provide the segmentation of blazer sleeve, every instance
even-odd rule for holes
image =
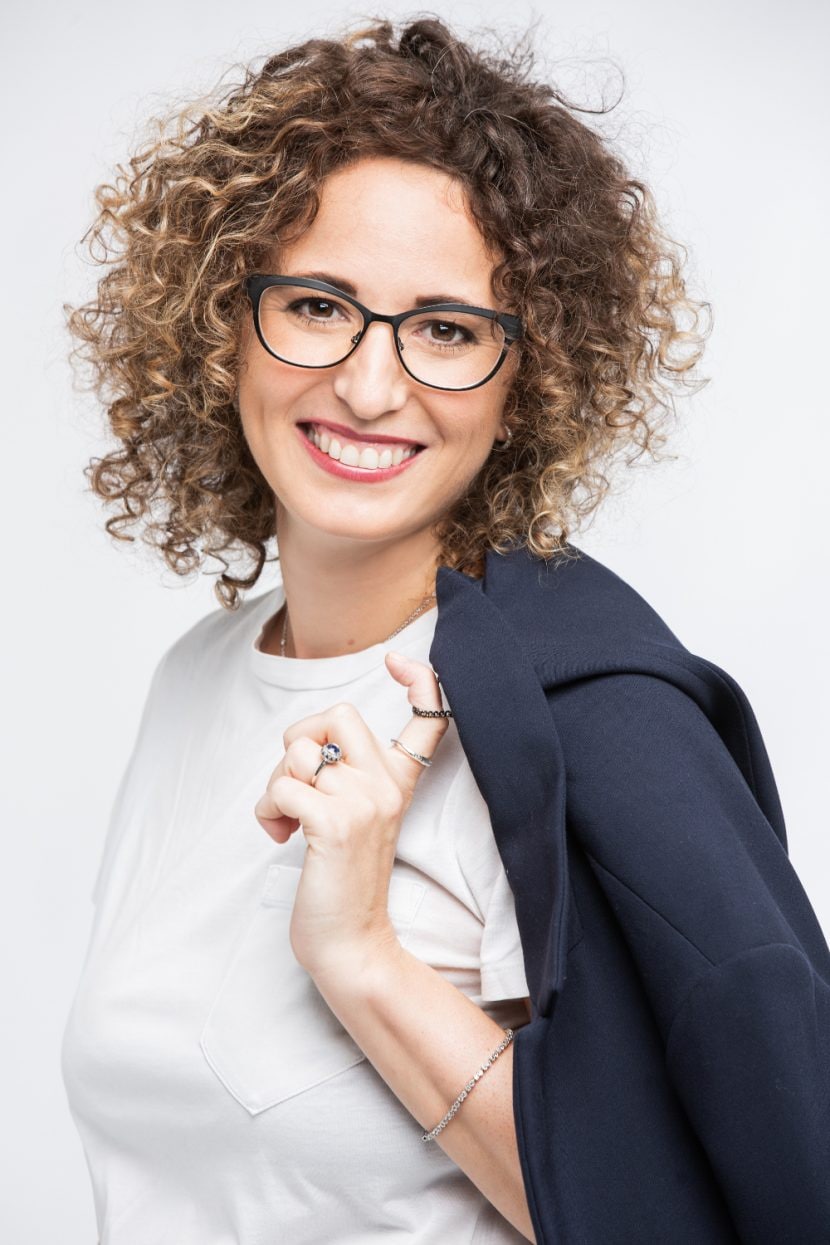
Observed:
[[[547,692],[561,741],[566,769],[568,826],[584,850],[628,945],[664,1041],[667,1069],[689,1120],[709,1158],[743,1243],[830,1242],[830,952],[815,914],[785,850],[717,729],[692,697],[665,678],[643,673],[615,673],[582,680]]]

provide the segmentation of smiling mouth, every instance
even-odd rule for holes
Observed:
[[[340,436],[321,426],[310,423],[301,423],[300,427],[305,436],[322,452],[332,459],[346,466],[372,471],[396,466],[423,451],[425,447],[399,444],[349,442],[345,436]]]

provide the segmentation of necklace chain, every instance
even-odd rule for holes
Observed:
[[[385,643],[399,633],[424,611],[430,601],[437,598],[435,592],[432,592],[424,597],[418,606],[407,618],[403,623],[381,642]],[[288,617],[287,602],[286,601],[280,644],[280,655],[285,658],[285,652]]]

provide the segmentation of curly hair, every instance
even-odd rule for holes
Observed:
[[[688,252],[660,229],[653,195],[595,130],[586,125],[561,90],[534,77],[535,55],[527,31],[508,49],[474,48],[434,16],[401,24],[377,18],[333,38],[312,38],[244,69],[242,81],[151,121],[141,148],[94,192],[98,215],[83,238],[95,263],[106,265],[91,302],[65,309],[77,356],[92,367],[90,387],[104,403],[117,447],[84,468],[93,492],[118,510],[105,523],[112,538],[133,541],[124,529],[139,523],[142,536],[179,576],[192,573],[211,555],[225,567],[213,589],[222,605],[233,611],[278,547],[274,498],[244,439],[236,402],[242,329],[249,308],[242,279],[260,268],[277,239],[299,236],[315,217],[326,175],[364,156],[387,155],[421,162],[459,178],[481,235],[500,259],[492,274],[493,293],[523,319],[526,330],[502,414],[514,433],[509,449],[490,455],[467,490],[435,528],[442,563],[480,577],[485,550],[524,545],[539,557],[570,556],[569,525],[591,514],[610,488],[608,468],[624,453],[629,464],[664,445],[675,385],[702,387],[692,376],[709,330],[699,332],[703,303],[691,297],[681,269]],[[244,557],[239,574],[231,573],[228,554]]]

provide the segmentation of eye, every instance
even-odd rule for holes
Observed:
[[[425,330],[428,344],[443,346],[457,346],[467,344],[475,340],[475,334],[468,329],[457,323],[449,320],[435,319],[421,322],[419,329]]]
[[[321,298],[308,297],[301,299],[296,299],[289,304],[288,310],[297,314],[302,318],[317,320],[330,320],[334,318],[334,313],[340,310],[339,305],[327,299]],[[311,308],[313,312],[303,312],[302,308]]]

